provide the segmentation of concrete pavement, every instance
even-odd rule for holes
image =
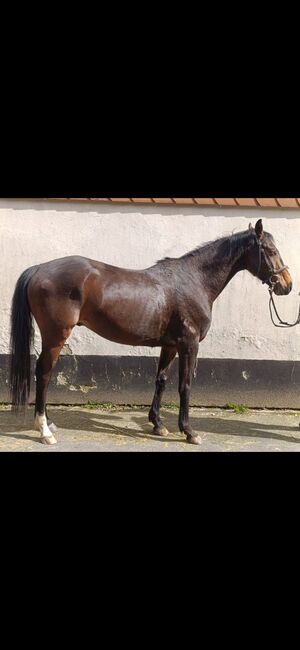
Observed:
[[[49,406],[49,413],[58,428],[57,438],[58,444],[51,446],[42,445],[39,441],[39,434],[33,430],[33,407],[28,409],[25,417],[18,417],[6,406],[1,406],[0,411],[0,452],[24,451],[46,453],[69,452],[131,451],[138,452],[181,452],[196,453],[222,451],[256,452],[275,451],[300,451],[300,412],[284,410],[249,410],[243,413],[217,408],[190,408],[190,415],[192,426],[202,437],[202,445],[196,446],[187,444],[183,435],[179,433],[177,423],[178,409],[162,409],[164,424],[170,432],[165,438],[152,435],[152,427],[148,422],[148,407],[117,407],[107,408],[61,407]]]

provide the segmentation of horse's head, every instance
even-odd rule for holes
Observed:
[[[273,236],[269,233],[263,230],[262,220],[258,219],[254,229],[249,223],[249,229],[253,234],[252,242],[248,250],[247,257],[247,269],[264,283],[268,284],[274,291],[275,295],[285,295],[289,294],[292,288],[292,279],[287,266],[285,266],[275,243]]]

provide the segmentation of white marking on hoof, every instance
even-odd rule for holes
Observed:
[[[57,444],[57,442],[56,438],[52,435],[50,436],[42,436],[40,440],[42,444],[50,445]]]
[[[46,415],[44,414],[41,415],[37,413],[35,419],[35,427],[41,434],[41,442],[44,444],[54,444],[57,442],[50,429],[48,426],[47,421]]]

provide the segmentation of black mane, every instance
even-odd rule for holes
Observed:
[[[166,261],[181,260],[187,259],[193,257],[197,257],[200,255],[205,263],[205,258],[210,257],[212,253],[218,251],[219,255],[226,259],[239,256],[239,254],[243,254],[247,248],[251,243],[255,243],[256,239],[254,230],[247,229],[246,231],[239,232],[226,237],[222,237],[218,239],[204,243],[204,244],[186,253],[178,258],[166,257],[159,260],[158,263]]]

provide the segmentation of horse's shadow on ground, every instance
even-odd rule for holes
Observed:
[[[52,411],[53,419],[58,429],[58,439],[60,429],[86,432],[110,434],[145,441],[150,439],[161,442],[185,442],[185,436],[178,431],[178,413],[162,412],[164,424],[169,429],[169,435],[162,437],[152,434],[152,426],[148,421],[148,411],[138,416],[132,409],[126,409],[126,413],[132,413],[131,418],[126,420],[112,412],[62,409]],[[190,421],[195,431],[201,435],[206,434],[252,438],[272,439],[292,443],[300,444],[300,430],[297,422],[293,425],[265,424],[259,422],[239,420],[234,417],[226,418],[206,415],[195,418],[191,417]],[[7,411],[0,412],[0,436],[6,436],[10,438],[40,442],[40,435],[36,432],[35,436],[26,432],[34,432],[33,421],[33,412],[30,408],[27,412],[25,417],[17,417],[15,413]],[[51,419],[51,406],[48,413]],[[285,436],[283,432],[288,432]]]
[[[271,439],[295,443],[300,443],[300,429],[298,423],[293,426],[272,424],[266,424],[255,422],[238,420],[233,418],[228,419],[212,416],[208,416],[196,418],[190,417],[190,422],[195,432],[199,433],[200,435],[207,434],[226,436],[231,436],[253,438]],[[183,438],[185,442],[185,436],[178,433],[178,415],[168,413],[164,418],[164,424],[171,434],[176,433]],[[146,434],[150,426],[145,423],[141,423],[141,418],[137,419],[132,417],[132,421],[137,423]],[[290,431],[298,434],[298,436],[284,435],[277,431]],[[159,436],[153,436],[156,440]],[[168,436],[167,440],[173,440]],[[178,443],[178,438],[174,439]],[[159,438],[161,441],[165,438]]]

